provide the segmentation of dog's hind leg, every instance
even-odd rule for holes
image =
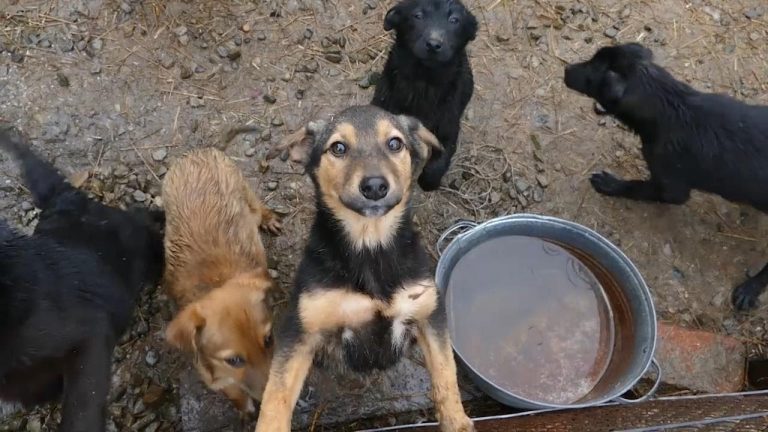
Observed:
[[[683,204],[690,198],[690,188],[682,183],[657,181],[652,178],[651,180],[623,180],[605,171],[591,175],[590,182],[595,191],[604,195],[617,197],[621,197],[634,200],[666,203],[673,204]]]
[[[457,141],[457,136],[453,136],[452,138],[438,139],[444,147],[443,151],[434,155],[427,162],[418,178],[418,183],[422,190],[427,191],[433,191],[438,189],[441,185],[442,179],[447,172],[450,166],[451,160],[456,151]]]
[[[768,265],[767,263],[758,274],[739,285],[732,291],[731,299],[734,306],[737,310],[742,311],[753,309],[758,306],[758,298],[763,292],[768,284]]]
[[[435,329],[431,320],[419,322],[417,336],[417,340],[424,356],[426,365],[432,382],[432,397],[442,432],[471,432],[475,430],[472,422],[465,413],[462,406],[457,377],[457,372],[449,335],[446,328]]]
[[[313,361],[315,352],[321,340],[319,335],[305,335],[291,346],[282,348],[273,360],[268,380],[263,396],[255,432],[290,432],[293,410]]]
[[[110,385],[110,375],[111,357],[113,344],[109,335],[99,335],[86,340],[73,354],[68,360],[64,377],[64,387],[62,403],[62,419],[58,432],[86,432],[103,431],[105,427],[106,401]]]

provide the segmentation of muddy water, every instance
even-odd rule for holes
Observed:
[[[570,404],[578,401],[590,392],[607,368],[614,341],[614,323],[601,285],[587,267],[562,247],[533,237],[507,236],[490,240],[481,244],[462,257],[453,270],[449,283],[448,296],[451,331],[456,346],[469,364],[488,379],[519,396],[535,401],[559,404]]]

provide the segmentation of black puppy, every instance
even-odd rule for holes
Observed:
[[[438,138],[444,148],[443,152],[435,152],[428,162],[418,180],[420,187],[427,192],[439,188],[442,178],[447,171],[456,148],[462,115],[472,96],[474,84],[472,70],[464,47],[475,38],[477,31],[477,19],[457,0],[404,0],[387,12],[384,24],[385,31],[395,29],[396,37],[371,103],[395,114],[406,114],[417,118]]]
[[[640,44],[631,44],[602,48],[588,61],[567,66],[565,73],[565,85],[598,101],[605,109],[641,137],[642,153],[650,171],[650,180],[622,180],[606,172],[593,174],[590,182],[598,193],[638,200],[680,204],[687,202],[692,188],[717,194],[728,200],[748,204],[768,213],[768,107],[750,105],[723,95],[702,93],[675,79],[665,70],[652,62],[652,52]],[[749,309],[756,306],[758,297],[768,283],[768,264],[756,275],[734,289],[731,300],[737,309]]]
[[[95,202],[66,182],[53,166],[36,155],[25,145],[0,130],[0,146],[14,154],[20,161],[24,182],[42,213],[32,236],[20,235],[4,223],[0,224],[0,399],[19,402],[28,407],[61,398],[63,412],[59,431],[104,431],[106,400],[109,388],[112,350],[117,340],[130,323],[135,302],[143,285],[157,283],[162,272],[163,257],[162,234],[148,213],[122,211]]]

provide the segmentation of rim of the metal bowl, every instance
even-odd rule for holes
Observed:
[[[657,343],[657,326],[656,313],[650,291],[645,281],[634,263],[616,246],[604,237],[591,229],[580,224],[555,217],[532,214],[522,213],[494,218],[481,223],[457,235],[444,250],[438,262],[435,274],[437,281],[439,275],[446,271],[446,261],[443,257],[450,256],[450,251],[461,246],[461,242],[477,235],[490,226],[512,222],[531,221],[539,223],[548,223],[573,228],[595,241],[599,242],[625,264],[631,275],[637,282],[636,286],[642,296],[649,311],[650,318],[648,324],[650,326],[651,346],[647,353],[641,373],[614,395],[606,396],[587,403],[571,404],[558,404],[528,399],[499,386],[487,378],[468,362],[464,356],[457,348],[451,336],[451,342],[452,348],[464,366],[470,370],[472,374],[482,380],[486,386],[493,388],[495,393],[508,395],[528,405],[543,408],[585,408],[605,403],[616,399],[634,387],[637,383],[648,371],[654,359]],[[447,291],[447,287],[438,287],[444,295]],[[448,307],[447,301],[445,307]]]

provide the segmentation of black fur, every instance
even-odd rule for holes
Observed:
[[[428,191],[439,189],[442,178],[447,171],[456,148],[462,115],[473,94],[474,83],[472,71],[465,49],[467,44],[476,37],[478,20],[457,0],[404,0],[388,11],[384,26],[386,30],[394,29],[396,34],[395,42],[390,52],[371,103],[395,114],[405,114],[418,118],[438,139],[444,148],[444,152],[434,154],[428,162],[418,180],[422,189]],[[429,51],[427,43],[433,35],[442,43],[439,51]]]
[[[588,61],[567,66],[565,74],[566,86],[598,101],[605,109],[641,137],[642,153],[650,171],[650,180],[622,180],[606,172],[592,175],[591,182],[597,193],[639,200],[681,204],[688,200],[692,189],[715,193],[730,201],[748,204],[768,213],[768,107],[747,104],[724,95],[703,93],[676,79],[661,67],[652,62],[652,52],[638,43],[602,48]],[[768,265],[759,274],[735,288],[731,299],[738,310],[756,307],[758,297],[768,283]]]
[[[0,130],[0,146],[14,154],[20,161],[24,182],[41,211],[40,218],[32,236],[21,235],[4,223],[0,224],[0,398],[30,406],[61,399],[63,413],[59,430],[92,432],[105,430],[106,399],[110,383],[111,354],[117,340],[130,323],[135,302],[143,286],[157,283],[162,272],[163,256],[161,232],[150,215],[141,211],[127,212],[97,203],[67,183],[51,164],[39,158],[28,148]]]

